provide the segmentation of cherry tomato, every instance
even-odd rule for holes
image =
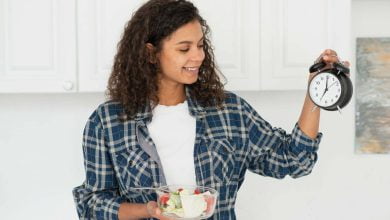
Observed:
[[[167,193],[163,195],[160,197],[160,203],[164,205],[167,204],[167,203],[169,199],[169,194]]]

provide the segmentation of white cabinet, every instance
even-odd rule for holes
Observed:
[[[78,0],[74,1],[62,0],[0,0],[0,92],[78,92],[105,91],[117,45],[126,24],[132,14],[145,0]],[[207,20],[212,32],[212,42],[215,48],[216,61],[221,71],[227,78],[228,83],[226,87],[229,90],[275,90],[306,89],[308,67],[324,48],[335,48],[345,60],[350,58],[350,0],[265,0],[257,1],[247,0],[243,1],[231,0],[193,0],[203,17]]]
[[[258,71],[259,67],[259,54],[258,11],[259,5],[258,1],[216,0],[195,0],[194,3],[199,9],[202,15],[207,21],[212,31],[212,41],[215,48],[216,59],[222,73],[226,76],[228,81],[227,89],[234,90],[257,90],[259,87],[258,81],[259,77]],[[80,83],[80,91],[103,91],[106,87],[108,77],[110,73],[117,45],[126,23],[130,18],[132,13],[145,1],[130,1],[126,0],[116,1],[101,0],[97,1],[93,0],[78,1],[78,12],[79,16],[78,27],[78,44]]]
[[[341,59],[349,60],[351,56],[350,21],[350,16],[351,0],[296,0],[292,1],[286,0],[262,0],[260,10],[261,17],[259,26],[261,35],[260,40],[261,59],[260,60],[260,88],[263,90],[284,90],[307,89],[308,68],[324,49],[329,48],[335,49],[338,52]]]
[[[195,5],[199,8],[201,16],[207,21],[212,33],[212,43],[215,48],[215,57],[218,65],[222,73],[226,76],[227,80],[226,90],[259,90],[259,61],[260,57],[259,44],[259,1],[217,0],[194,0]]]
[[[71,92],[77,90],[76,70],[75,41],[76,37],[75,28],[75,2],[67,0],[41,0],[37,1],[23,0],[0,0],[0,92]]]
[[[118,43],[127,21],[131,18],[132,14],[145,0],[117,0],[113,1],[105,0],[77,0],[78,16],[78,40],[79,80],[80,84],[79,91],[104,91],[107,85],[107,81],[110,74],[114,56],[115,56],[117,43]]]

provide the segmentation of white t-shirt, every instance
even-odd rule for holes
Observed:
[[[158,105],[154,108],[152,121],[147,126],[150,134],[156,146],[163,168],[167,184],[170,185],[196,185],[196,181],[194,161],[194,149],[196,130],[196,119],[190,115],[187,102],[186,101],[175,106],[170,106]]]

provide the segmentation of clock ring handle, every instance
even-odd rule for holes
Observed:
[[[318,72],[327,65],[326,64],[325,62],[316,62],[318,63],[314,63],[311,67],[310,65],[309,72],[311,73]]]
[[[340,72],[343,72],[345,74],[349,74],[350,72],[349,68],[344,65],[340,62],[336,63],[335,64],[334,62],[333,67]]]

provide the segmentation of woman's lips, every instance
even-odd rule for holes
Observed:
[[[199,70],[199,67],[183,67],[183,69],[187,72],[194,74],[198,74]]]

